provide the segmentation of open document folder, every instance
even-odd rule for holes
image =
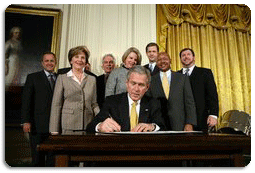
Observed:
[[[137,134],[146,135],[151,134],[155,135],[160,134],[182,134],[197,133],[201,133],[202,135],[203,131],[164,131],[148,132],[136,132],[124,131],[122,132],[100,132],[98,133],[111,134],[121,134],[125,135],[126,134],[128,135],[133,134]]]

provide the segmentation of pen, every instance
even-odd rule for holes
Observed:
[[[114,120],[110,114],[109,112],[108,117],[113,120]],[[115,129],[114,132],[117,132]]]

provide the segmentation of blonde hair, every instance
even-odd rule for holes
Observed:
[[[133,52],[137,54],[137,64],[135,65],[141,65],[142,57],[140,52],[137,48],[133,47],[130,47],[130,48],[126,50],[122,57],[122,62],[124,63],[130,53]]]

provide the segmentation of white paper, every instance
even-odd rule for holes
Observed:
[[[204,133],[201,131],[164,131],[148,132],[136,132],[124,131],[122,132],[101,132],[99,133],[110,134],[120,134],[127,135],[125,134],[129,135],[132,134],[136,135],[134,134],[139,134],[146,135],[151,134],[155,135],[160,134],[182,134],[197,133]]]

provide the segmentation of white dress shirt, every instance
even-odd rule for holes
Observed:
[[[49,72],[44,69],[44,71],[49,81],[50,81],[50,75],[53,74],[53,78],[55,81],[56,79],[56,75],[54,75],[52,71],[52,73]]]
[[[153,71],[156,65],[156,62],[149,62],[149,67],[151,71]]]
[[[171,71],[169,68],[169,70],[164,73],[166,73],[169,85],[170,87],[171,79]],[[162,82],[163,77],[163,73],[165,72],[160,71],[160,78]]]
[[[191,75],[193,70],[195,66],[195,63],[193,66],[189,67],[188,76],[190,76]],[[184,73],[182,74],[185,74],[187,69],[188,68],[183,68],[182,72]]]
[[[77,77],[75,75],[71,69],[67,74],[67,77],[70,77],[79,84],[81,85],[81,83]],[[83,73],[81,81],[85,78],[85,73],[83,68]]]
[[[128,97],[129,109],[129,115],[130,117],[131,108],[132,110],[132,105],[134,102],[130,97],[128,93]],[[137,102],[136,109],[137,116],[139,119],[140,105],[141,100],[138,100]]]

